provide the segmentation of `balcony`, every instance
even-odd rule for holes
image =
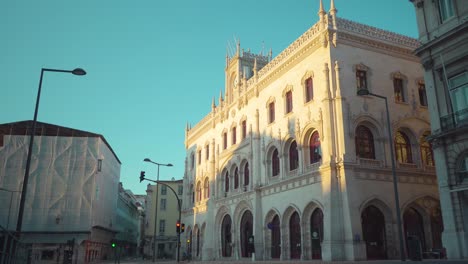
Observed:
[[[440,118],[441,122],[441,127],[442,131],[445,131],[466,126],[468,126],[468,108],[465,108],[465,109],[458,111]]]

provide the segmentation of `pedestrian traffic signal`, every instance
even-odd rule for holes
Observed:
[[[181,225],[181,229],[180,233],[183,233],[185,230],[185,225],[183,222]]]
[[[176,232],[179,233],[180,233],[180,226],[181,226],[179,221],[177,221],[176,224]]]
[[[140,182],[142,182],[145,178],[145,171],[141,171],[140,174]]]
[[[111,245],[113,249],[114,248],[116,247],[116,243],[112,243]]]

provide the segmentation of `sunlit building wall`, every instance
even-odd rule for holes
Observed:
[[[431,147],[426,138],[430,133],[429,115],[425,98],[423,71],[418,59],[412,52],[418,45],[418,40],[340,18],[332,0],[328,13],[319,5],[318,22],[275,57],[270,54],[254,54],[241,48],[239,41],[235,53],[226,55],[225,89],[212,104],[212,111],[194,126],[187,125],[185,142],[187,151],[184,190],[183,221],[186,225],[182,250],[196,259],[246,259],[252,256],[252,238],[256,259],[312,259],[335,260],[389,259],[399,258],[399,244],[392,176],[390,148],[395,150],[397,175],[405,244],[404,248],[410,252],[409,239],[417,239],[425,252],[441,248],[441,222],[438,190]],[[395,144],[391,147],[388,139],[385,103],[382,99],[370,96],[356,96],[359,88],[388,98],[392,134]]]
[[[66,250],[70,250],[66,242],[75,238],[73,260],[82,263],[111,257],[110,243],[116,232],[115,227],[121,162],[102,135],[40,122],[38,122],[35,134],[30,173],[24,210],[21,240],[25,243],[31,245],[31,258],[35,261],[62,261]],[[21,190],[25,172],[26,160],[32,126],[32,121],[0,124],[0,187],[10,190]],[[3,227],[9,218],[9,230],[15,231],[20,199],[18,194],[12,202],[10,210],[0,209],[0,223]],[[0,190],[0,202],[5,206],[10,197],[9,193]]]
[[[422,45],[416,49],[415,54],[420,57],[425,71],[424,78],[426,83],[431,121],[431,142],[434,147],[434,154],[437,166],[437,173],[444,226],[443,241],[447,251],[448,258],[455,259],[468,259],[468,119],[468,3],[463,0],[412,0],[415,6],[419,32],[419,40]]]

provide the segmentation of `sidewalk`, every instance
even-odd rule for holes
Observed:
[[[287,261],[281,260],[274,261],[270,260],[262,260],[254,261],[255,263],[266,264],[292,264],[296,263],[303,264],[392,264],[405,263],[409,264],[411,263],[418,264],[416,263],[427,264],[468,264],[468,260],[461,260],[427,259],[429,260],[418,261],[414,261],[408,260],[404,262],[397,260],[386,260],[364,261],[328,261],[314,260],[316,261],[308,260],[291,260]],[[200,264],[204,263],[209,264],[233,264],[250,263],[254,262],[250,260],[214,260],[212,261],[180,261],[179,264]],[[137,259],[139,260],[132,259],[134,260],[121,260],[120,263],[123,264],[148,264],[153,263],[152,260],[145,260]],[[154,263],[173,264],[178,263],[174,260],[158,260]],[[109,261],[104,262],[99,262],[95,264],[112,264],[120,262]]]

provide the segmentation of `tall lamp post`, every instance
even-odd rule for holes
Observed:
[[[16,231],[19,237],[21,232],[25,201],[26,199],[28,181],[31,162],[32,153],[34,137],[36,128],[38,111],[40,99],[41,90],[43,77],[44,72],[52,72],[71,73],[75,75],[81,76],[86,75],[86,71],[80,68],[77,68],[73,70],[66,70],[56,69],[42,68],[40,78],[36,103],[33,122],[32,125],[32,129],[30,133],[30,137],[29,148],[27,155],[26,167],[25,172],[22,188],[17,222]]]
[[[360,89],[357,91],[357,95],[362,96],[370,95],[379,98],[384,99],[385,103],[387,120],[387,124],[389,140],[391,156],[392,171],[395,203],[397,218],[398,231],[400,248],[400,255],[401,261],[405,261],[406,258],[404,249],[403,236],[401,218],[400,206],[399,202],[398,181],[396,174],[395,161],[393,147],[393,142],[389,112],[387,98],[383,96],[371,93],[366,89]]]
[[[153,242],[154,243],[153,250],[153,262],[157,261],[156,260],[156,255],[157,251],[156,246],[156,237],[157,219],[158,201],[158,197],[159,189],[157,185],[156,186],[156,192],[155,211],[155,221],[154,225]],[[145,157],[144,162],[154,163],[153,164],[157,165],[157,181],[159,181],[159,167],[162,166],[171,167],[173,166],[171,163],[165,164],[154,162],[150,159]]]

